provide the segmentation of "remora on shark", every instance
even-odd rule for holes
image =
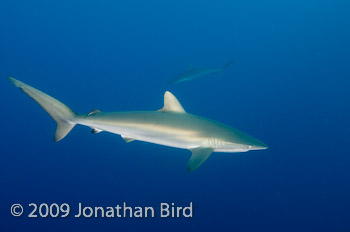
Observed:
[[[22,90],[39,104],[57,123],[57,128],[54,138],[56,142],[64,138],[72,129],[77,124],[85,125],[92,128],[94,133],[105,131],[121,135],[126,142],[137,140],[178,148],[188,149],[193,153],[187,164],[187,169],[191,171],[195,170],[209,157],[212,152],[245,152],[251,150],[257,150],[266,149],[267,145],[260,141],[237,130],[224,124],[202,117],[187,113],[174,95],[167,91],[164,95],[164,107],[157,111],[141,111],[119,112],[112,112],[106,113],[95,110],[88,114],[78,114],[71,110],[68,106],[46,94],[26,84],[11,77],[8,78],[14,85]]]

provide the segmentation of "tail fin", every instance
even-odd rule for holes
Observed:
[[[223,74],[226,69],[233,63],[236,61],[234,60],[231,61],[227,63],[221,67],[221,74]]]
[[[54,138],[55,142],[57,142],[64,138],[72,129],[76,125],[75,120],[76,115],[69,107],[65,105],[61,102],[42,92],[26,84],[11,77],[7,78],[17,87],[23,91],[40,105],[57,123],[57,127],[56,132]]]

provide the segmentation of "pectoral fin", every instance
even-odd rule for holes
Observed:
[[[213,151],[213,149],[211,148],[206,148],[198,147],[200,148],[191,149],[192,155],[189,161],[188,160],[187,167],[188,171],[193,171],[203,164],[208,158]]]

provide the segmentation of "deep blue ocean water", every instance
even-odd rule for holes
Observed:
[[[350,2],[345,0],[223,1],[20,1],[1,0],[0,5],[0,102],[1,106],[0,205],[0,231],[244,231],[350,231],[350,102],[350,14]],[[6,79],[12,76],[57,98],[79,113],[87,113],[96,108],[103,111],[154,110],[162,108],[164,91],[169,90],[176,96],[188,112],[220,121],[258,138],[269,145],[269,149],[244,153],[214,153],[196,172],[188,173],[185,165],[190,156],[189,151],[136,141],[127,144],[117,135],[107,133],[91,134],[89,128],[77,125],[66,138],[57,143],[52,142],[56,124],[36,103],[16,88]],[[113,206],[125,202],[131,206],[158,206],[163,201],[185,207],[193,201],[193,218],[109,218],[28,218],[31,202],[38,204],[69,203],[74,210],[79,202],[89,206]],[[233,59],[237,61],[221,75],[213,75],[166,88],[167,81],[190,66],[207,68],[219,66]],[[21,203],[25,210],[21,217],[13,217],[10,212],[11,204]]]

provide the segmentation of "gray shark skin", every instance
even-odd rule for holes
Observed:
[[[9,80],[33,99],[57,122],[57,127],[54,139],[57,142],[64,138],[77,123],[92,128],[92,133],[97,133],[105,131],[121,135],[126,142],[138,140],[178,148],[187,149],[191,151],[192,155],[187,165],[187,170],[192,171],[196,169],[209,157],[212,152],[245,152],[251,150],[257,150],[266,149],[267,145],[260,141],[237,130],[221,123],[185,112],[185,111],[174,95],[167,91],[164,95],[164,107],[157,111],[144,111],[114,112],[106,113],[95,110],[88,114],[77,114],[61,102],[42,92],[9,76]]]
[[[190,66],[185,72],[179,74],[169,81],[168,82],[169,86],[171,84],[178,84],[184,82],[190,81],[204,76],[216,73],[220,73],[223,74],[223,72],[235,61],[230,61],[221,67],[208,69],[204,69],[194,68]]]

